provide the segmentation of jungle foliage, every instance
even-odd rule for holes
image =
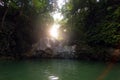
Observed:
[[[19,55],[26,52],[32,48],[32,44],[38,41],[39,40],[39,36],[38,34],[40,33],[40,29],[37,28],[46,27],[46,22],[48,22],[48,24],[51,20],[51,18],[49,14],[51,8],[49,2],[49,0],[0,0],[0,55],[10,56],[10,55],[14,56]],[[39,23],[38,27],[36,24],[38,24]]]
[[[85,44],[89,47],[90,46],[94,47],[94,50],[99,51],[96,49],[96,45],[100,52],[101,48],[98,48],[102,46],[102,49],[104,49],[104,47],[111,47],[120,48],[120,0],[67,0],[70,2],[67,2],[61,10],[64,16],[64,20],[60,22],[64,25],[62,26],[68,30],[67,34],[68,33],[70,36],[70,43],[81,44]],[[43,36],[44,30],[47,26],[48,24],[52,23],[52,19],[49,13],[54,10],[50,3],[51,0],[0,0],[0,55],[11,56],[19,56],[24,53],[31,50],[32,48],[32,44],[37,43],[37,41],[39,41],[40,36]],[[85,48],[87,48],[86,45],[85,46]],[[80,48],[79,45],[78,48]],[[84,46],[84,45],[80,45],[83,46]]]
[[[120,0],[69,0],[70,2],[65,5],[62,11],[68,21],[64,24],[69,28],[70,33],[72,33],[71,40],[71,41],[75,41],[79,43],[82,42],[84,42],[90,45],[91,46],[101,45],[102,46],[116,47],[116,46],[120,45]]]

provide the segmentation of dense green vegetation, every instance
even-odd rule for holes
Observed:
[[[49,14],[49,11],[53,8],[51,8],[48,0],[0,0],[0,33],[0,55],[10,56],[10,55],[14,56],[21,55],[21,54],[26,52],[32,49],[32,44],[37,42],[39,40],[39,36],[41,35],[37,35],[41,33],[41,26],[44,27],[46,27],[46,22],[47,24],[51,23],[52,19]]]
[[[64,6],[61,10],[64,16],[64,20],[62,21],[61,22],[63,26],[63,27],[67,28],[68,32],[70,36],[69,40],[70,44],[76,44],[77,46],[76,51],[78,52],[75,54],[79,55],[77,53],[82,54],[78,56],[84,55],[89,57],[93,57],[97,58],[101,56],[104,57],[109,57],[111,48],[116,49],[116,48],[120,48],[120,1],[118,0],[69,0]],[[40,40],[38,39],[44,35],[39,35],[45,32],[43,30],[47,28],[47,25],[52,23],[53,21],[49,13],[54,10],[49,2],[49,0],[0,0],[0,55],[15,56],[19,56],[24,53],[27,53],[32,50],[32,44],[36,43]]]
[[[83,40],[83,38],[88,44],[93,45],[108,45],[110,46],[119,45],[120,41],[120,30],[119,32],[120,24],[120,20],[119,22],[120,16],[120,5],[119,0],[70,0],[70,4],[69,2],[65,7],[67,9],[63,9],[63,13],[65,14],[67,19],[68,19],[67,26],[71,28],[71,32],[73,32],[72,40],[73,39],[79,41]],[[78,37],[79,35],[79,39]]]
[[[65,16],[67,21],[68,22],[63,25],[65,26],[69,29],[69,33],[72,33],[70,42],[73,44],[77,44],[78,45],[77,50],[77,55],[79,55],[79,57],[87,59],[91,58],[98,59],[103,59],[110,58],[111,55],[115,53],[116,54],[114,51],[117,47],[118,50],[120,47],[120,1],[118,0],[70,0],[70,2],[66,4],[62,10],[62,11]]]

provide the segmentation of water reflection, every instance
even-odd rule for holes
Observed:
[[[54,76],[49,76],[49,80],[58,80],[59,78],[60,77]]]
[[[77,70],[78,66],[75,64],[77,63],[71,60],[50,60],[52,61],[49,60],[48,62],[46,61],[47,66],[44,67],[44,71],[45,77],[47,77],[48,80],[64,80],[64,77],[71,75],[74,75],[75,74],[75,70],[77,72],[76,68]]]
[[[12,61],[13,62],[9,61],[5,62],[0,61],[0,80],[97,80],[99,75],[100,77],[101,75],[101,73],[106,69],[107,65],[103,63],[93,62],[80,61],[72,60],[57,60],[53,59],[55,60],[43,60],[27,61],[16,61],[18,62]],[[120,80],[120,75],[119,77],[120,71],[120,64],[116,64],[112,69],[106,76],[105,74],[105,79],[103,80]]]

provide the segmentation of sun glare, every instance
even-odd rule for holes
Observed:
[[[53,14],[54,21],[61,21],[63,18],[63,16],[61,15],[62,14],[57,12]]]
[[[99,2],[99,0],[95,0],[98,2]]]
[[[65,6],[65,0],[58,0],[57,4],[58,2],[58,7],[61,9],[64,4]]]
[[[57,7],[55,7],[56,9],[56,11],[52,12],[51,15],[53,17],[54,21],[53,27],[52,25],[49,31],[50,37],[57,39],[60,39],[61,36],[59,32],[60,24],[58,24],[63,18],[64,20],[64,18],[61,12],[57,10],[62,9],[62,7],[66,4],[64,3],[68,2],[68,0],[57,0]],[[66,32],[66,30],[63,31]]]
[[[54,24],[50,30],[50,36],[56,39],[58,39],[59,35],[59,31],[60,25],[58,24]]]

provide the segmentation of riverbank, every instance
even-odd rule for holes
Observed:
[[[26,53],[22,54],[19,54],[19,56],[16,52],[17,55],[8,55],[10,56],[2,55],[0,56],[0,60],[15,60],[30,59],[72,59],[81,60],[94,61],[98,61],[109,62],[113,62],[117,61],[115,62],[120,62],[120,49],[113,48],[107,47],[92,47],[86,46],[82,47],[78,46],[76,49],[76,52],[72,53],[66,53],[68,52],[60,53],[53,53],[53,51],[51,49],[46,51],[41,50],[39,51],[35,51],[31,54]]]

